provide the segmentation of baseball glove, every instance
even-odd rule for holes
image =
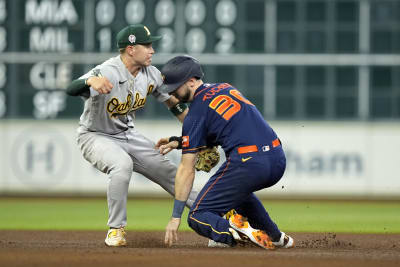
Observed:
[[[208,172],[214,167],[218,164],[220,157],[219,153],[216,147],[215,146],[210,148],[206,148],[202,150],[198,153],[197,160],[195,165],[195,169],[198,171],[203,171]]]

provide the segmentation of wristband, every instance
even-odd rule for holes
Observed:
[[[182,142],[182,137],[174,136],[169,137],[169,141],[168,139],[169,142],[176,141],[178,142],[178,147],[175,149],[182,149],[182,144],[183,140]]]
[[[181,201],[176,199],[174,201],[174,205],[172,215],[173,218],[181,218],[185,205],[185,201]]]
[[[175,116],[177,116],[183,113],[188,107],[185,103],[182,103],[180,102],[178,103],[174,106],[169,109]]]

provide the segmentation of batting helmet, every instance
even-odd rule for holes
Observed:
[[[161,71],[164,81],[163,86],[158,90],[164,93],[171,93],[177,89],[188,80],[193,77],[200,79],[204,76],[202,69],[198,60],[190,56],[185,55],[183,56],[177,56],[171,59],[162,67]]]

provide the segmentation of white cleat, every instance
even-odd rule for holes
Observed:
[[[105,244],[108,246],[118,247],[121,246],[126,246],[127,242],[125,238],[126,237],[126,233],[123,227],[118,229],[109,229],[105,240]]]
[[[223,243],[214,241],[215,240],[209,239],[208,246],[208,247],[213,248],[226,248],[231,247],[227,244]]]
[[[277,242],[271,242],[276,246],[274,247],[281,248],[293,248],[295,245],[294,239],[291,237],[287,235],[283,232],[281,232],[281,236],[279,241]]]
[[[233,235],[232,236],[237,243],[244,243],[249,241],[249,240],[246,235],[241,234],[232,228],[229,228],[229,232]],[[224,243],[213,241],[215,240],[209,239],[208,246],[209,247],[214,247],[221,248],[232,247],[229,245]],[[228,220],[229,222],[229,218],[235,214],[236,214],[236,210],[232,209],[231,210],[224,214],[223,218]]]
[[[229,228],[229,232],[231,233],[234,240],[239,243],[243,243],[247,241],[246,236],[242,236],[245,238],[242,238],[238,232],[232,228]],[[214,248],[216,247],[218,248],[222,248],[233,247],[229,245],[221,242],[217,242],[209,238],[208,247],[212,247]]]

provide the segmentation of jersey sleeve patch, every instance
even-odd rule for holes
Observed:
[[[91,74],[92,76],[103,77],[102,73],[101,73],[100,69],[96,68],[94,69],[93,69]]]
[[[182,148],[185,148],[189,147],[189,136],[182,136]]]

